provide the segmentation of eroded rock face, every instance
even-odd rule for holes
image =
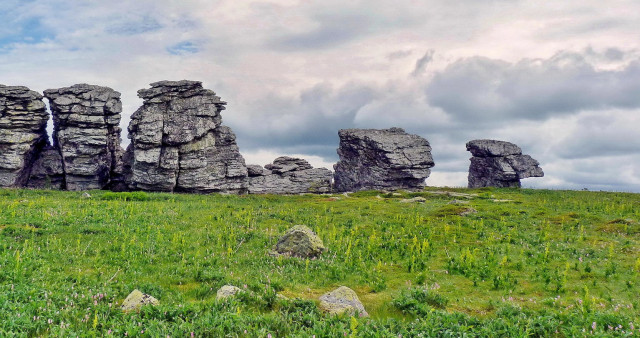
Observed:
[[[523,155],[520,147],[512,143],[503,141],[482,139],[470,141],[466,144],[466,149],[472,153],[471,163],[469,168],[468,183],[469,188],[475,188],[492,186],[495,187],[521,187],[520,179],[531,177],[543,177],[544,173],[539,166],[539,162],[528,155]]]
[[[62,158],[58,149],[48,146],[37,156],[37,158],[32,167],[30,176],[28,182],[27,187],[37,189],[60,190],[64,189],[64,181],[65,177],[62,162]]]
[[[22,187],[26,185],[34,161],[37,155],[47,144],[48,140],[46,132],[46,125],[49,118],[40,94],[25,87],[19,86],[8,86],[0,85],[0,187]]]
[[[54,147],[60,152],[64,174],[64,188],[68,190],[79,190],[102,189],[109,185],[115,169],[118,165],[117,160],[117,155],[120,151],[120,136],[121,130],[119,126],[122,108],[120,93],[110,88],[85,84],[78,84],[70,87],[45,90],[44,95],[50,102],[54,125]]]
[[[143,106],[134,113],[128,129],[132,144],[124,156],[131,163],[124,163],[128,186],[134,190],[159,191],[176,191],[202,193],[222,192],[245,193],[247,189],[247,171],[244,160],[240,154],[233,133],[230,128],[222,126],[220,112],[225,109],[225,103],[213,91],[202,88],[201,82],[193,81],[162,81],[151,84],[151,88],[138,91],[138,96],[144,100]]]
[[[274,160],[272,164],[267,164],[264,169],[258,165],[251,165],[247,166],[249,178],[249,193],[254,194],[289,194],[312,193],[326,193],[331,191],[331,183],[332,175],[331,171],[325,168],[314,168],[304,159],[283,156]]]
[[[434,162],[430,152],[431,148],[427,140],[417,135],[407,134],[402,128],[392,128],[383,130],[371,129],[345,129],[339,131],[340,142],[338,153],[340,160],[334,167],[335,171],[335,190],[344,192],[348,191],[369,190],[391,190],[404,189],[411,190],[424,188],[426,179],[430,174],[430,168],[434,166]]]

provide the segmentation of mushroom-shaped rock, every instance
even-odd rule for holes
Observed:
[[[330,314],[334,314],[339,315],[339,314],[348,313],[353,315],[358,314],[363,317],[369,316],[354,290],[344,286],[340,286],[340,287],[330,292],[326,293],[319,298],[320,302],[320,309]]]
[[[151,305],[158,305],[159,301],[155,298],[150,295],[142,293],[142,292],[136,289],[132,292],[131,292],[123,302],[121,309],[125,311],[136,310],[140,309],[143,306],[148,304]]]
[[[539,162],[528,155],[523,155],[521,149],[513,143],[502,141],[481,139],[471,141],[466,144],[467,150],[471,152],[473,156],[470,160],[471,162],[469,169],[468,184],[469,188],[475,188],[491,186],[498,187],[520,187],[520,179],[531,177],[543,177],[544,173],[539,166]]]
[[[306,258],[319,256],[325,249],[322,240],[308,227],[304,225],[296,225],[290,229],[280,238],[275,247],[275,251],[279,254],[291,255],[292,256]]]
[[[216,299],[219,300],[224,299],[235,296],[237,293],[242,291],[242,289],[232,285],[225,285],[218,290],[216,295]]]
[[[417,135],[408,134],[402,128],[392,128],[383,130],[371,129],[345,129],[339,131],[340,142],[338,152],[340,159],[334,166],[335,190],[340,191],[374,190],[421,189],[425,187],[425,179],[430,176],[430,168],[434,166],[430,145],[427,140]]]

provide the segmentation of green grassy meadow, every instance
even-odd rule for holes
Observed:
[[[354,336],[377,337],[448,336],[639,336],[640,326],[640,194],[602,192],[513,189],[445,189],[475,195],[468,199],[434,192],[444,189],[428,188],[423,192],[393,194],[371,191],[344,195],[256,196],[91,192],[92,198],[83,198],[83,193],[23,190],[0,190],[0,336],[57,336],[239,337],[333,337]],[[321,258],[309,260],[267,255],[280,236],[296,223],[310,226],[322,239],[328,250]],[[317,310],[317,297],[341,285],[355,289],[371,317],[327,316]],[[160,306],[146,306],[139,312],[124,313],[118,308],[123,299],[136,288],[159,299]],[[228,283],[250,291],[230,300],[216,301],[216,289]],[[427,203],[400,203],[400,199],[423,196]],[[449,204],[453,199],[467,200],[470,204]],[[468,206],[479,212],[460,216]]]

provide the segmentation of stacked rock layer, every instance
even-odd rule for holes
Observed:
[[[240,154],[233,133],[229,128],[221,126],[221,113],[226,103],[212,91],[203,89],[201,82],[193,81],[163,81],[151,84],[151,88],[138,91],[138,96],[144,100],[143,105],[133,115],[128,129],[131,143],[124,157],[126,159],[124,164],[129,188],[134,190],[207,193],[219,192],[245,193],[247,189],[247,170],[243,158]]]
[[[46,132],[46,125],[49,118],[40,94],[25,87],[19,86],[8,86],[0,85],[0,187],[20,187],[25,186],[29,177],[32,165],[41,149],[47,145],[48,140]]]
[[[249,193],[256,194],[290,194],[313,193],[326,193],[331,192],[331,183],[332,175],[331,171],[325,168],[314,168],[304,159],[283,156],[275,159],[272,164],[267,164],[264,169],[258,165],[248,165],[249,183]]]
[[[434,164],[429,143],[426,139],[416,135],[408,134],[400,127],[380,130],[372,129],[345,129],[339,131],[340,142],[338,153],[340,160],[334,167],[335,171],[335,190],[340,191],[377,190],[420,189],[425,187],[425,179],[429,177],[431,168]]]
[[[68,190],[85,190],[106,188],[117,175],[116,169],[118,165],[118,155],[120,151],[120,114],[122,110],[122,106],[119,93],[110,88],[85,84],[79,84],[74,86],[57,89],[49,89],[44,92],[45,96],[50,102],[54,125],[54,147],[60,153],[64,175],[64,188]],[[47,161],[55,159],[53,155],[47,153],[47,158],[42,160],[44,169],[57,169],[57,165]]]
[[[471,163],[469,168],[468,183],[469,188],[475,188],[492,186],[495,187],[521,187],[520,179],[531,177],[543,177],[544,173],[539,166],[539,162],[528,155],[523,155],[521,148],[512,143],[503,141],[482,139],[470,141],[466,144],[466,149],[472,153]]]

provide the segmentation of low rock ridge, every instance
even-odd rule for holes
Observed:
[[[510,142],[494,140],[481,139],[469,141],[466,145],[466,149],[472,153],[471,163],[469,168],[468,183],[468,188],[490,187],[521,187],[520,179],[531,177],[544,177],[544,172],[539,166],[539,162],[528,155],[523,155],[521,148]]]
[[[275,159],[272,164],[267,164],[264,168],[259,165],[251,165],[247,166],[249,178],[248,187],[249,193],[254,194],[290,194],[313,193],[326,193],[331,192],[331,185],[332,175],[331,171],[325,168],[314,168],[304,159],[283,156]]]
[[[344,129],[339,131],[340,144],[337,152],[340,158],[339,162],[334,166],[335,174],[335,190],[340,192],[364,190],[393,190],[404,189],[411,190],[425,188],[425,180],[430,174],[430,168],[434,166],[430,145],[427,140],[417,135],[408,134],[402,128],[391,128],[389,129]]]

